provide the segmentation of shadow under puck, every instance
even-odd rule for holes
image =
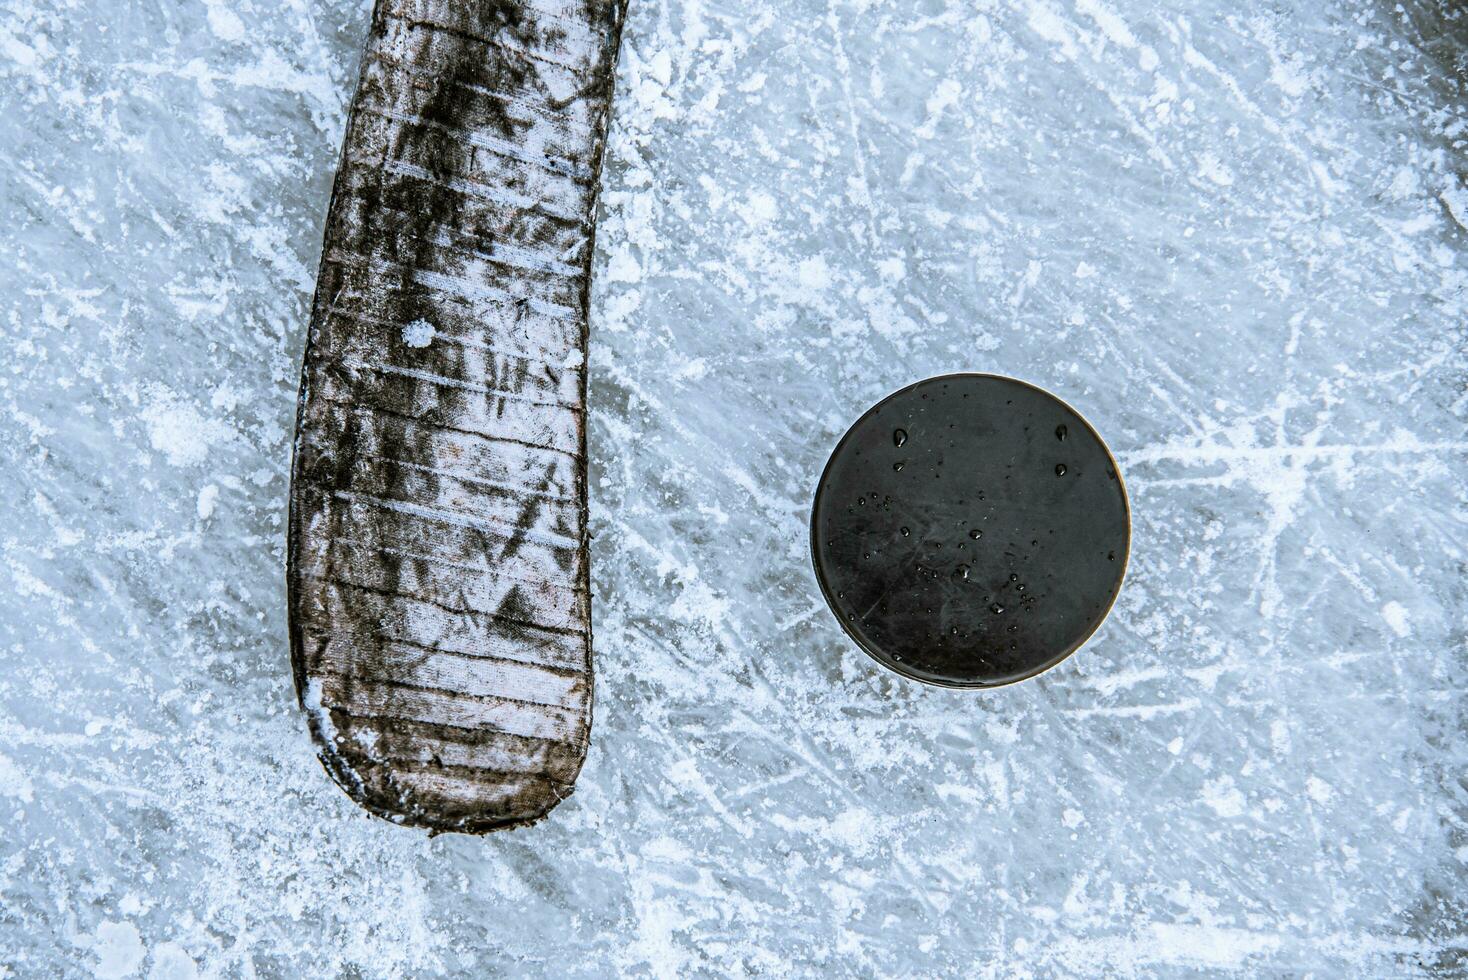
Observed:
[[[1121,587],[1129,555],[1130,517],[1126,493],[1114,459],[1097,433],[1072,407],[1042,389],[1011,378],[982,374],[953,374],[920,381],[889,396],[863,414],[839,441],[818,483],[811,519],[811,546],[816,576],[826,600],[846,633],[877,662],[912,679],[948,687],[995,687],[1031,677],[1059,663],[1082,645],[1105,619]]]

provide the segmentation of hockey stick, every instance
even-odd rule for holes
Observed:
[[[587,538],[586,425],[587,317],[595,206],[625,0],[377,0],[330,207],[302,375],[292,476],[288,576],[292,661],[297,690],[326,770],[356,802],[381,817],[438,831],[483,832],[537,821],[570,792],[588,748],[593,688]]]

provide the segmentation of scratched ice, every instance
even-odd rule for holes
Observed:
[[[633,3],[621,70],[594,298],[591,429],[598,689],[596,740],[575,796],[540,827],[490,839],[429,838],[368,818],[327,781],[314,760],[291,688],[283,623],[282,527],[298,361],[326,203],[367,13],[364,2],[0,0],[0,339],[0,650],[0,973],[17,976],[852,975],[1456,976],[1468,969],[1468,730],[1465,726],[1465,351],[1464,18],[1448,0],[1170,4],[1113,1]],[[813,483],[835,437],[871,401],[914,378],[959,368],[1008,372],[1061,393],[1096,422],[1118,452],[1135,507],[1135,554],[1125,595],[1095,643],[1042,679],[988,696],[927,690],[885,675],[845,641],[814,590],[803,531]]]

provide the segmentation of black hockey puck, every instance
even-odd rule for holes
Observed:
[[[816,578],[839,623],[858,645],[881,664],[913,679],[949,687],[995,687],[1031,677],[1062,661],[1084,643],[1104,620],[1120,590],[1128,560],[1130,533],[1128,500],[1116,463],[1100,436],[1074,409],[1050,393],[1015,379],[987,374],[955,374],[920,381],[885,398],[861,416],[838,443],[818,483],[811,520],[811,544]]]

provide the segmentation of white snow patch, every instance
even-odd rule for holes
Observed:
[[[1078,52],[1064,21],[1055,10],[1046,5],[1036,4],[1031,10],[1027,22],[1029,27],[1045,40],[1059,46],[1061,57],[1066,60],[1074,60]]]
[[[1236,786],[1232,777],[1224,776],[1204,784],[1202,795],[1203,802],[1209,806],[1221,817],[1230,818],[1242,816],[1246,808],[1246,797]]]
[[[950,78],[945,78],[926,101],[927,118],[923,124],[915,131],[915,135],[922,139],[930,139],[935,135],[937,126],[945,111],[958,103],[963,88],[957,80]]]
[[[30,803],[33,799],[33,785],[24,772],[7,756],[0,754],[0,796],[8,796],[18,799],[23,803]]]
[[[135,975],[146,957],[146,949],[137,928],[132,923],[105,921],[98,926],[90,944],[99,961],[93,970],[94,976],[100,980],[118,980]]]
[[[437,333],[436,328],[426,320],[419,319],[413,321],[402,328],[401,335],[402,342],[411,348],[425,348],[431,345]]]
[[[22,42],[9,33],[0,33],[0,53],[7,59],[24,67],[32,67],[38,62],[38,55],[36,49]]]
[[[956,104],[962,92],[962,88],[959,82],[952,78],[945,78],[926,101],[926,109],[930,115],[936,115]]]
[[[1398,637],[1407,637],[1411,632],[1410,617],[1405,607],[1399,601],[1393,600],[1384,604],[1381,608],[1381,613],[1388,625]]]
[[[881,838],[881,822],[865,809],[852,807],[828,819],[815,816],[790,817],[783,814],[777,814],[772,817],[772,823],[781,830],[817,836],[840,844],[848,851],[858,856],[872,854]]]
[[[149,443],[153,449],[163,453],[169,464],[178,467],[196,465],[206,460],[213,446],[231,439],[235,434],[234,430],[223,421],[206,417],[195,407],[161,386],[155,386],[149,391],[151,401],[139,414],[148,431]]]
[[[901,281],[906,275],[906,264],[903,258],[893,255],[878,262],[877,267],[879,274],[884,281],[894,283]]]
[[[1310,85],[1310,74],[1302,68],[1302,63],[1298,57],[1275,61],[1268,80],[1279,88],[1290,98],[1298,98],[1308,90]]]
[[[870,853],[878,840],[880,821],[867,811],[859,808],[851,808],[836,816],[830,823],[830,837],[843,844],[858,856]]]
[[[824,258],[817,256],[802,261],[798,268],[798,279],[801,286],[809,290],[816,291],[824,290],[830,286],[832,281],[830,270]]]
[[[607,271],[606,275],[609,282],[640,282],[643,276],[643,270],[636,256],[627,248],[622,248],[613,253],[607,265]]]
[[[196,963],[180,945],[171,941],[159,944],[153,951],[153,963],[147,975],[148,980],[197,980],[199,975]]]
[[[1157,959],[1164,963],[1179,964],[1191,964],[1218,969],[1237,969],[1243,966],[1248,958],[1274,951],[1281,945],[1278,937],[1234,928],[1185,924],[1153,923],[1151,927]]]
[[[656,79],[659,84],[665,88],[672,83],[672,61],[670,52],[666,50],[660,50],[647,64],[651,76]]]
[[[1315,776],[1310,776],[1306,782],[1306,791],[1310,798],[1318,804],[1324,805],[1329,803],[1335,795],[1333,787],[1328,783]]]
[[[242,20],[234,11],[219,0],[207,0],[207,18],[210,29],[216,36],[225,41],[236,42],[243,40],[245,36],[245,28]]]
[[[672,376],[679,380],[695,381],[703,379],[708,373],[707,361],[702,357],[689,360],[675,371]]]
[[[1138,42],[1127,25],[1117,13],[1096,0],[1076,0],[1076,10],[1095,21],[1105,37],[1111,42],[1128,49],[1136,47]]]
[[[772,196],[762,191],[756,191],[749,194],[746,215],[746,220],[753,224],[761,224],[770,222],[776,219],[779,213],[778,204]]]
[[[710,626],[715,626],[724,620],[731,608],[728,600],[718,595],[700,579],[695,577],[686,581],[678,597],[669,607],[669,613],[675,618],[688,623],[704,623]]]
[[[743,81],[736,86],[737,91],[747,94],[757,92],[764,88],[768,77],[766,72],[756,72],[749,76]]]
[[[220,491],[218,486],[214,484],[208,484],[200,490],[196,506],[198,517],[202,520],[208,520],[215,511]]]
[[[1342,183],[1334,178],[1324,164],[1318,161],[1312,161],[1309,166],[1312,174],[1324,192],[1329,195],[1339,194],[1343,188]]]
[[[1215,155],[1205,152],[1198,157],[1198,173],[1216,185],[1225,187],[1233,184],[1234,178],[1232,173]]]

